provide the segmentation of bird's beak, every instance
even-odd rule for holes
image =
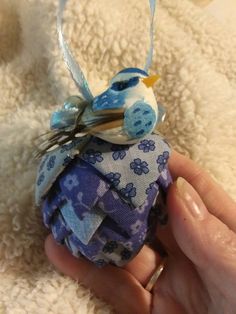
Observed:
[[[142,81],[147,87],[148,88],[153,87],[153,86],[155,83],[160,77],[159,75],[153,75],[146,78],[143,78]]]

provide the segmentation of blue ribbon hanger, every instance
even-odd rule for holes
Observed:
[[[79,64],[76,62],[64,38],[62,31],[62,20],[63,14],[67,0],[59,0],[59,9],[57,17],[57,27],[59,43],[61,49],[63,53],[64,59],[70,72],[72,77],[80,91],[83,97],[89,102],[91,102],[94,98],[91,92],[86,79]]]
[[[59,8],[57,18],[57,27],[59,43],[61,49],[63,53],[63,56],[68,68],[75,83],[76,84],[85,100],[92,102],[94,97],[91,92],[87,81],[85,77],[79,64],[75,60],[67,44],[63,35],[62,28],[62,24],[63,24],[62,20],[63,14],[67,0],[59,0]],[[148,72],[151,66],[153,57],[154,43],[154,23],[156,4],[156,0],[149,0],[151,13],[150,37],[150,47],[148,53],[144,70]]]
[[[156,4],[156,0],[149,0],[151,13],[151,17],[150,34],[150,46],[147,57],[146,62],[146,64],[144,70],[148,73],[149,70],[151,66],[153,57],[154,45],[154,22],[155,16]]]

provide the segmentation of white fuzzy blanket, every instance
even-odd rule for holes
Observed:
[[[110,313],[109,308],[96,298],[85,288],[57,273],[48,263],[44,254],[43,243],[47,232],[42,224],[40,211],[33,206],[36,164],[31,161],[32,153],[35,148],[33,139],[48,128],[48,119],[52,110],[68,95],[77,92],[63,62],[57,43],[55,19],[57,0],[1,0],[0,7],[0,214],[0,313],[43,313]],[[166,106],[168,113],[167,123],[161,129],[174,148],[188,155],[208,170],[235,199],[236,192],[236,34],[229,33],[227,29],[186,0],[161,0],[158,5],[155,49],[156,53],[152,69],[153,73],[159,72],[162,79],[156,89],[157,98]],[[65,34],[70,40],[72,49],[83,67],[95,94],[102,90],[114,73],[126,66],[143,66],[148,45],[148,1],[124,0],[70,0],[66,14]]]

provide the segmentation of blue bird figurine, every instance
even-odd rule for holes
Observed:
[[[153,91],[152,87],[159,77],[156,75],[149,77],[146,72],[137,68],[127,68],[115,75],[111,81],[108,89],[103,93],[94,99],[92,107],[94,112],[98,115],[105,110],[110,110],[110,112],[114,112],[117,110],[123,113],[123,117],[116,122],[116,127],[108,130],[104,130],[99,134],[94,134],[107,141],[118,144],[129,144],[137,142],[137,140],[152,132],[156,126],[158,122],[162,120],[163,116],[161,111],[159,112],[157,103]]]
[[[43,151],[43,153],[58,144],[64,144],[73,138],[88,135],[92,135],[100,138],[115,144],[131,144],[135,143],[141,138],[154,131],[158,124],[164,121],[165,115],[165,111],[163,107],[157,103],[152,87],[159,77],[158,75],[149,76],[145,71],[137,68],[126,68],[114,76],[110,83],[109,87],[106,91],[94,98],[91,103],[87,102],[80,98],[75,96],[70,97],[65,103],[63,109],[53,114],[51,121],[51,129],[61,131],[47,140],[48,145]]]

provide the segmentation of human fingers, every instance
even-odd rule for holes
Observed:
[[[218,218],[234,231],[236,231],[236,218],[235,220],[236,204],[221,187],[211,178],[209,174],[202,169],[196,164],[191,160],[175,151],[174,150],[169,162],[169,168],[174,180],[175,180],[179,177],[182,177],[188,181],[194,188],[200,196],[203,201],[210,212]]]
[[[173,235],[173,234],[169,220],[168,223],[165,225],[164,226],[158,225],[156,232],[156,234],[155,234],[157,238],[161,243],[164,248],[165,252],[169,255],[177,255],[181,253],[181,252],[178,245],[177,246],[176,240]]]
[[[92,263],[82,258],[76,258],[72,256],[66,248],[57,244],[51,235],[45,240],[45,250],[48,257],[58,270],[74,279],[89,288],[99,297],[103,299],[114,307],[117,313],[125,313],[129,314],[140,313],[150,313],[151,303],[151,294],[147,292],[135,277],[126,270],[116,267],[110,265],[100,269],[98,268]]]
[[[200,196],[188,182],[180,178],[173,184],[168,193],[167,200],[170,221],[174,235],[179,246],[184,253],[196,266],[203,281],[208,277],[214,285],[220,289],[226,289],[227,284],[229,289],[226,291],[233,301],[235,299],[236,279],[236,267],[235,263],[236,257],[236,234],[231,230],[222,222],[208,211]]]
[[[154,250],[146,245],[141,249],[141,250],[137,256],[133,259],[126,265],[124,266],[124,270],[125,269],[129,272],[145,287],[149,281],[155,271],[161,263],[162,261],[162,257]]]

